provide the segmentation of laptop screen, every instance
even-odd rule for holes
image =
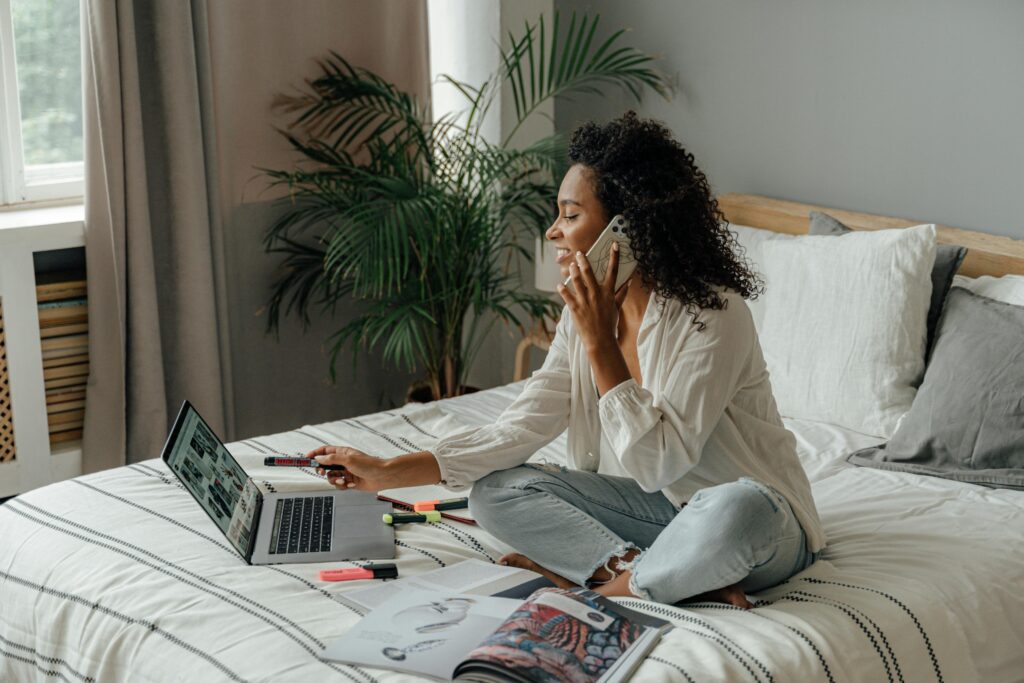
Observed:
[[[243,557],[248,558],[252,543],[257,510],[258,489],[190,403],[185,401],[180,411],[164,449],[163,459]]]

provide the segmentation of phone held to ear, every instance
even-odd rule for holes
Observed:
[[[636,264],[625,229],[628,223],[622,215],[615,215],[588,251],[587,257],[596,280],[600,283],[604,281],[610,262],[610,250],[613,242],[618,243],[619,247],[618,258],[618,270],[614,290],[617,291],[622,285],[634,272]],[[570,286],[572,277],[568,277],[564,282],[565,286]]]

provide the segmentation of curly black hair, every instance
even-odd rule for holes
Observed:
[[[575,129],[568,150],[569,161],[589,169],[595,192],[609,217],[621,213],[629,223],[626,229],[643,283],[662,299],[678,298],[696,323],[700,308],[723,309],[726,301],[711,287],[722,286],[735,290],[745,298],[754,298],[763,291],[763,284],[743,257],[743,250],[729,230],[705,175],[695,164],[694,157],[677,142],[667,128],[656,121],[640,119],[634,111],[628,111],[623,116],[604,125],[588,122]]]

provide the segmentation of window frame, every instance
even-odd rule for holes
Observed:
[[[14,40],[14,30],[11,0],[0,0],[0,208],[7,208],[24,203],[81,199],[84,194],[84,162],[80,161],[48,165],[51,172],[34,172],[25,166]]]

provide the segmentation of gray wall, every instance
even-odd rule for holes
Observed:
[[[333,315],[319,315],[305,332],[296,316],[284,319],[279,340],[265,333],[266,315],[259,313],[268,301],[278,259],[265,254],[260,241],[282,207],[272,201],[287,195],[281,188],[270,188],[258,168],[294,168],[297,156],[274,127],[286,125],[288,118],[270,109],[275,94],[294,91],[304,80],[321,73],[315,62],[334,48],[355,64],[370,68],[407,91],[425,96],[428,84],[425,2],[398,0],[304,0],[297,4],[272,0],[220,0],[209,5],[219,194],[218,217],[225,235],[225,267],[235,426],[228,439],[240,439],[381,410],[403,402],[410,375],[381,365],[379,352],[361,355],[356,375],[352,375],[352,354],[346,350],[339,359],[337,384],[329,383],[327,337],[351,319],[351,309],[341,305]]]
[[[278,260],[263,252],[262,239],[265,228],[283,208],[271,202],[246,202],[231,208],[225,225],[229,290],[229,320],[233,367],[233,390],[235,414],[235,438],[241,439],[390,408],[403,403],[406,389],[413,378],[406,373],[382,366],[379,353],[361,353],[355,375],[352,371],[352,354],[347,350],[338,357],[336,384],[330,383],[328,337],[350,319],[350,305],[341,306],[332,314],[315,315],[309,329],[304,331],[298,318],[293,316],[282,321],[279,338],[265,332],[267,317],[263,310],[268,300]]]
[[[649,97],[637,112],[664,121],[696,158],[718,192],[737,191],[930,221],[1024,239],[1024,2],[1013,0],[974,2],[946,0],[857,1],[822,0],[594,1],[555,0],[563,15],[574,9],[600,13],[603,29],[631,27],[625,38],[640,49],[661,55],[661,67],[678,78],[680,91],[672,103]],[[578,97],[575,102],[559,101],[556,107],[556,129],[567,132],[586,119],[607,120],[630,106],[619,93],[602,98]]]

